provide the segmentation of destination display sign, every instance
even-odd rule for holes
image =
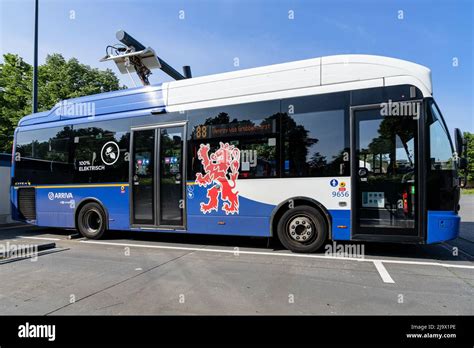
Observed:
[[[252,121],[234,122],[225,124],[213,125],[198,125],[194,127],[193,138],[198,139],[203,139],[221,137],[230,137],[259,134],[265,134],[274,133],[276,130],[276,120],[263,120],[258,121]]]

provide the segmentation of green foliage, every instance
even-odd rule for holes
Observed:
[[[32,76],[32,67],[23,61],[19,56],[11,54],[4,54],[4,63],[0,65],[0,152],[11,152],[13,130],[21,117],[31,113],[31,104],[32,94],[31,90]]]
[[[80,63],[75,57],[66,61],[61,54],[53,54],[47,56],[45,64],[38,67],[38,111],[50,110],[55,104],[62,100],[121,89],[126,87],[120,85],[118,79],[110,69],[102,71]],[[23,61],[18,55],[8,53],[3,56],[5,62],[0,64],[0,152],[10,153],[12,145],[14,129],[22,117],[32,113],[32,66]]]
[[[474,133],[464,132],[464,137],[467,141],[467,150],[466,154],[463,154],[463,157],[466,157],[468,161],[467,175],[468,181],[472,183],[474,180]]]

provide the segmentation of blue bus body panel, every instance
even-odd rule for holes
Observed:
[[[36,186],[36,193],[37,219],[35,225],[48,227],[75,228],[75,209],[86,199],[94,199],[102,203],[107,211],[109,222],[109,229],[116,230],[138,230],[130,227],[129,208],[129,186],[125,184],[67,185]],[[206,215],[200,212],[200,200],[190,198],[189,194],[187,198],[188,210],[187,223],[188,227],[186,231],[175,231],[202,234],[212,234],[254,236],[266,237],[271,235],[270,226],[270,217],[274,206],[257,202],[240,197],[240,215],[226,215],[224,211],[212,212]],[[12,197],[13,211],[17,213],[17,190],[12,188]],[[196,195],[204,199],[206,190],[202,188],[195,189]],[[157,227],[156,232],[171,232],[168,230],[161,230]]]
[[[350,210],[330,210],[329,212],[331,216],[332,220],[332,240],[351,240],[351,232],[350,228],[351,224],[350,217]]]
[[[120,184],[63,185],[36,186],[37,219],[34,223],[39,226],[65,228],[75,228],[75,218],[76,208],[87,199],[93,199],[99,201],[106,208],[109,220],[109,229],[116,230],[141,230],[137,228],[131,228],[129,214],[129,188],[127,183]],[[271,220],[272,214],[277,206],[254,201],[241,196],[239,200],[239,214],[226,214],[222,209],[223,202],[219,201],[218,210],[204,214],[200,209],[201,202],[207,201],[205,188],[194,185],[187,185],[187,230],[177,231],[198,234],[233,235],[264,237],[272,237]],[[333,240],[350,240],[350,210],[330,210],[332,222],[332,234]],[[17,204],[17,189],[12,188],[11,193],[13,218],[19,220]],[[171,231],[156,229],[147,229],[147,231],[166,232]],[[346,228],[340,228],[341,224]]]
[[[93,187],[81,186],[51,186],[37,187],[36,192],[37,219],[36,224],[40,226],[71,228],[75,227],[74,219],[76,207],[87,198],[94,198],[103,204],[107,211],[109,220],[109,228],[119,230],[128,230],[130,226],[129,221],[129,205],[128,185],[115,184],[111,186],[99,185]]]
[[[36,186],[37,219],[35,224],[39,226],[65,228],[75,228],[75,219],[76,208],[86,199],[94,199],[102,203],[107,211],[109,222],[109,228],[113,230],[141,230],[130,227],[129,210],[129,189],[128,184],[65,185]],[[271,224],[271,217],[276,206],[259,202],[242,197],[239,200],[239,214],[226,214],[222,209],[222,201],[219,202],[218,210],[203,214],[200,209],[200,203],[206,201],[206,189],[195,185],[187,185],[187,230],[175,232],[184,232],[196,234],[235,235],[245,236],[268,237],[272,236]],[[351,237],[349,228],[339,230],[338,226],[342,225],[349,226],[350,216],[350,210],[332,210],[330,212],[333,222],[332,232],[334,240],[347,240]],[[17,189],[12,189],[12,201],[14,217],[19,218],[16,205],[17,199]],[[171,232],[168,230],[162,230],[158,229],[148,231],[165,232]]]
[[[206,188],[194,185],[190,182],[187,186],[188,231],[190,233],[233,235],[250,236],[267,237],[272,236],[271,223],[271,216],[277,206],[254,201],[241,196],[239,198],[239,214],[226,214],[222,209],[223,202],[220,201],[217,210],[206,213],[201,212],[200,203],[208,200],[206,196],[207,190]],[[335,240],[350,240],[350,210],[329,210],[332,221],[332,235]]]
[[[17,206],[18,198],[18,194],[17,196],[18,191],[12,186],[10,186],[10,203],[11,209],[12,219],[16,221],[22,221],[21,217],[19,213],[19,207]]]
[[[188,233],[213,234],[231,235],[254,236],[267,237],[271,235],[270,224],[270,217],[275,206],[251,200],[241,196],[239,198],[239,214],[227,214],[222,209],[223,202],[220,199],[217,209],[205,214],[201,211],[200,203],[209,200],[206,196],[207,192],[207,188],[194,185],[190,182],[187,186],[186,193],[187,195]]]
[[[449,240],[457,238],[459,234],[460,222],[460,218],[455,212],[451,211],[428,211],[427,218],[427,237],[426,241],[428,244],[440,242]]]

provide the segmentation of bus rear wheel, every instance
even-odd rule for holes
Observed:
[[[311,253],[316,251],[323,245],[327,238],[328,234],[328,225],[325,219],[317,209],[309,206],[298,206],[285,212],[280,219],[277,226],[277,230],[278,238],[285,248],[298,253]]]
[[[78,214],[77,221],[77,227],[80,233],[85,237],[91,239],[100,239],[105,232],[106,228],[106,215],[102,207],[98,203],[92,202],[84,205],[80,210]]]

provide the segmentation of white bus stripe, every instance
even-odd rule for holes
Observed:
[[[373,261],[373,265],[374,264],[382,279],[384,283],[395,283],[381,261]]]
[[[246,254],[249,255],[262,255],[286,257],[306,258],[325,259],[332,259],[348,261],[369,262],[379,261],[384,263],[401,264],[435,266],[451,268],[474,269],[474,266],[468,265],[458,265],[436,262],[429,262],[409,261],[401,260],[379,259],[356,258],[319,255],[299,254],[293,253],[267,252],[248,251],[238,250],[212,249],[189,247],[181,247],[169,246],[123,243],[103,242],[99,241],[81,240],[80,243],[104,245],[136,247],[141,248],[167,249],[170,250],[197,251],[219,253]]]

